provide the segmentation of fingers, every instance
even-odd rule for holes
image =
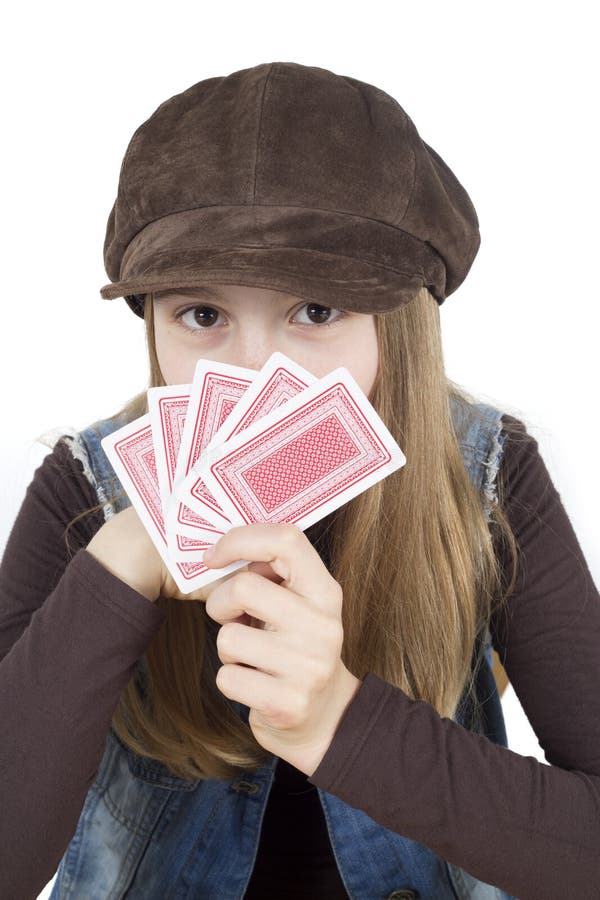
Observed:
[[[205,554],[204,563],[210,568],[220,568],[241,559],[266,563],[281,580],[282,585],[296,594],[317,603],[321,603],[324,609],[331,610],[332,606],[341,608],[341,588],[326,569],[319,555],[304,533],[297,526],[266,523],[255,523],[248,526],[241,526],[230,529],[214,546],[210,556]],[[238,577],[253,572],[238,573]]]
[[[244,614],[261,621],[275,630],[281,630],[284,625],[289,628],[297,627],[297,606],[293,601],[294,597],[285,588],[266,579],[254,572],[245,571],[237,573],[212,592],[206,601],[207,614],[216,621],[224,624],[238,619]]]
[[[258,574],[277,584],[282,582],[282,577],[276,574],[268,563],[264,562],[260,562],[250,562],[246,567],[247,570]]]
[[[248,626],[237,621],[227,623],[221,627],[217,635],[216,644],[219,657],[224,664],[242,664],[260,669],[269,674],[276,676],[293,670],[293,666],[299,662],[299,656],[297,651],[289,647],[283,647],[280,642],[274,640],[272,633]]]
[[[339,657],[339,647],[329,642],[325,636],[323,641],[307,642],[304,636],[296,632],[276,633],[262,631],[237,622],[227,622],[220,628],[216,640],[217,652],[223,664],[229,668],[240,665],[252,668],[286,681],[290,684],[299,683],[305,688],[307,684],[325,686]],[[257,706],[256,696],[252,705]]]
[[[347,671],[341,659],[344,633],[341,619],[342,590],[302,531],[294,526],[256,523],[233,528],[220,538],[211,557],[205,559],[206,567],[219,569],[239,560],[247,561],[245,571],[237,571],[211,592],[206,602],[207,614],[221,624],[216,640],[217,651],[223,664],[216,673],[216,686],[226,696],[250,707],[248,723],[260,744],[308,773],[314,771],[327,748],[350,698],[347,691],[340,692],[341,677],[348,675],[355,693],[357,679]],[[244,616],[264,622],[264,629],[244,625]]]
[[[216,676],[216,684],[219,690],[227,697],[234,699],[251,708],[251,712],[259,704],[260,709],[271,715],[276,716],[285,723],[286,711],[282,714],[278,712],[281,707],[286,708],[281,699],[281,691],[276,680],[264,671],[231,664],[226,664],[219,669]]]

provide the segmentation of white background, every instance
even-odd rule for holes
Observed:
[[[301,3],[162,3],[105,1],[94,4],[14,4],[5,20],[2,58],[3,160],[3,279],[0,359],[4,407],[1,440],[0,550],[6,540],[28,484],[45,451],[35,440],[44,431],[68,425],[78,428],[112,412],[148,383],[142,323],[126,308],[124,300],[102,301],[98,291],[107,281],[102,255],[106,221],[115,197],[121,161],[134,130],[166,99],[203,79],[274,60],[318,66],[375,84],[396,98],[416,124],[420,134],[451,167],[472,198],[480,220],[482,245],[466,281],[441,307],[447,374],[479,396],[524,419],[535,437],[574,526],[594,578],[599,583],[597,443],[599,290],[598,285],[598,58],[593,4],[439,2]],[[503,700],[511,748],[542,760],[544,756],[510,687]]]

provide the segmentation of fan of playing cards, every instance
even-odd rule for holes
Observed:
[[[260,522],[291,523],[304,530],[405,464],[405,456],[348,370],[341,366],[319,380],[282,353],[275,352],[259,371],[200,358],[191,384],[173,385],[148,389],[148,413],[103,438],[101,444],[131,502],[181,592],[186,594],[248,564],[245,559],[219,569],[208,569],[202,562],[204,550],[232,527]]]

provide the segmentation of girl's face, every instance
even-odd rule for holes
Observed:
[[[274,351],[282,352],[319,379],[340,365],[346,367],[368,398],[378,370],[378,345],[374,315],[351,312],[314,303],[284,292],[264,288],[226,284],[210,285],[200,288],[163,290],[153,293],[156,353],[166,384],[191,384],[197,360],[202,357],[259,371]]]

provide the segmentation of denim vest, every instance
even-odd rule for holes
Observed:
[[[261,768],[241,772],[233,778],[188,780],[176,777],[160,762],[139,756],[123,745],[110,728],[96,778],[88,792],[75,833],[61,861],[50,900],[117,900],[125,897],[129,900],[241,900],[250,880],[259,845],[260,832],[278,758],[274,756]],[[335,860],[349,897],[358,900],[413,897],[428,900],[514,900],[506,892],[477,880],[464,870],[441,859],[427,847],[387,829],[333,795],[317,788]],[[451,400],[451,414],[468,473],[481,495],[488,522],[490,505],[496,496],[496,478],[502,452],[501,411],[484,403],[468,404]],[[125,423],[113,416],[68,437],[73,455],[80,460],[107,518],[130,504],[126,496],[114,503],[110,497],[122,488],[100,445],[100,439]],[[484,715],[476,723],[471,719],[472,705],[460,703],[454,720],[504,746],[508,746],[502,712],[492,668],[491,636],[488,628],[481,639],[485,641],[485,656],[477,677],[477,694]],[[228,699],[237,714],[247,723],[250,708]]]

